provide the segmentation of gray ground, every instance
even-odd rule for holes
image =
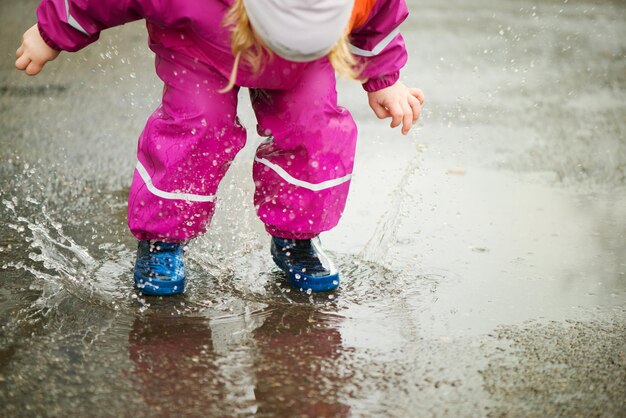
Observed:
[[[360,142],[349,204],[339,227],[322,237],[339,262],[346,280],[334,298],[301,296],[288,291],[268,258],[268,241],[252,208],[250,168],[254,148],[259,142],[245,93],[241,95],[241,118],[249,128],[249,141],[221,187],[219,208],[212,230],[189,247],[190,285],[184,298],[146,299],[136,298],[130,282],[135,244],[125,225],[125,201],[134,165],[136,139],[160,94],[141,22],[106,32],[98,44],[74,55],[64,54],[35,79],[13,71],[13,55],[23,31],[34,22],[35,1],[1,0],[0,15],[0,416],[353,416],[626,417],[626,215],[626,7],[622,1],[411,1],[412,16],[403,27],[411,58],[403,76],[405,83],[423,88],[428,99],[422,123],[407,139],[374,118],[358,85],[341,81],[341,102],[351,110],[360,125]]]

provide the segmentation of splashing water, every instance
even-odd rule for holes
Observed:
[[[371,237],[361,252],[360,257],[365,260],[376,263],[384,263],[390,248],[396,239],[400,222],[405,212],[405,208],[413,197],[413,193],[410,193],[407,189],[411,179],[419,169],[422,157],[423,145],[417,144],[417,150],[407,165],[397,185],[393,190],[389,208],[384,214],[378,223]]]

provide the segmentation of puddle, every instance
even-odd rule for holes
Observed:
[[[216,416],[412,416],[449,416],[590,414],[623,410],[623,347],[619,345],[626,317],[626,224],[624,62],[624,7],[619,2],[581,3],[571,2],[471,4],[461,2],[410,4],[414,12],[403,28],[411,59],[402,80],[425,89],[427,101],[422,123],[406,138],[372,117],[360,86],[340,81],[340,102],[350,108],[359,125],[360,139],[350,198],[340,226],[321,237],[343,272],[342,286],[335,294],[307,295],[291,290],[273,265],[267,237],[252,208],[251,162],[258,139],[246,92],[241,92],[241,120],[250,133],[247,144],[220,187],[217,212],[211,230],[188,247],[189,287],[184,297],[150,298],[135,295],[131,280],[136,243],[126,227],[126,201],[139,131],[162,91],[145,44],[145,27],[135,24],[110,31],[94,46],[75,55],[66,54],[34,81],[16,74],[9,59],[0,63],[0,147],[0,415],[51,415]],[[16,35],[37,4],[12,1],[2,5],[0,51],[12,55]],[[576,367],[562,357],[569,356],[596,367]]]

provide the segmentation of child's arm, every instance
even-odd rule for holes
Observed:
[[[144,0],[43,0],[37,10],[38,26],[41,36],[48,45],[54,49],[73,52],[81,49],[97,40],[102,30],[140,19],[145,17],[144,3],[150,3]]]
[[[143,0],[43,0],[37,10],[38,23],[26,31],[23,36],[22,43],[16,53],[16,68],[23,70],[30,75],[34,75],[40,72],[44,65],[57,57],[60,51],[77,51],[98,40],[101,30],[119,25],[145,17],[146,9],[141,3],[149,3]]]
[[[409,88],[399,81],[399,71],[407,63],[407,54],[403,38],[400,34],[398,28],[408,15],[408,9],[404,0],[367,0],[359,2],[365,5],[360,16],[355,16],[355,26],[351,33],[351,52],[359,58],[362,65],[361,76],[366,80],[362,85],[368,93],[369,104],[377,116],[382,119],[392,117],[391,127],[396,127],[402,124],[402,133],[407,134],[413,124],[419,117],[424,99],[423,93],[418,89]]]

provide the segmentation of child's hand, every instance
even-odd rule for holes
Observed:
[[[60,52],[48,46],[41,36],[37,25],[34,25],[25,32],[22,39],[22,43],[16,52],[16,60],[15,65],[17,69],[24,70],[26,74],[33,76],[39,73],[47,62],[53,60],[58,56]]]
[[[414,88],[409,88],[399,81],[390,86],[374,92],[368,92],[369,105],[380,120],[388,117],[392,118],[390,126],[394,128],[402,124],[402,134],[406,135],[409,131],[411,127],[419,118],[421,111],[421,107],[424,102],[424,94],[420,89]]]

